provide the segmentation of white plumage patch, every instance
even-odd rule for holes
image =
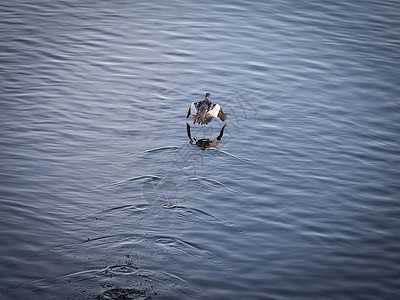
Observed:
[[[195,104],[195,102],[193,102],[190,107],[190,115],[193,116],[197,115],[197,110]]]
[[[220,109],[221,109],[219,104],[215,104],[214,108],[213,108],[207,112],[212,116],[218,118],[218,113],[219,115]]]

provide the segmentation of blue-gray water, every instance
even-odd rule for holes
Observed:
[[[339,1],[133,1],[5,1],[0,2],[0,275],[0,299],[400,299],[400,2],[387,0]],[[185,118],[190,102],[202,99],[206,91],[228,113],[227,126],[218,149],[202,150],[188,143]],[[215,138],[224,123],[214,119],[207,127],[193,126],[192,136]]]

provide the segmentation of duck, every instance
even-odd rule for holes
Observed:
[[[194,121],[193,124],[196,124],[196,122],[201,125],[207,124],[211,122],[214,117],[222,121],[226,121],[227,115],[223,111],[219,104],[214,103],[209,100],[210,93],[206,93],[205,98],[200,101],[191,103],[187,115],[186,119],[192,116]]]

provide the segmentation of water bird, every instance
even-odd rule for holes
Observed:
[[[197,123],[202,125],[205,124],[207,125],[214,117],[219,119],[222,121],[226,121],[227,115],[223,111],[219,104],[214,103],[209,100],[210,93],[206,93],[205,98],[200,101],[191,103],[187,115],[186,120],[190,116],[192,116],[194,121],[193,124]]]

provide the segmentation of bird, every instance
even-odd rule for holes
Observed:
[[[214,116],[222,121],[226,121],[227,115],[223,111],[219,104],[214,103],[209,100],[210,93],[206,93],[205,98],[201,101],[191,103],[187,115],[186,119],[192,116],[194,121],[193,124],[197,123],[202,125],[210,123]]]

